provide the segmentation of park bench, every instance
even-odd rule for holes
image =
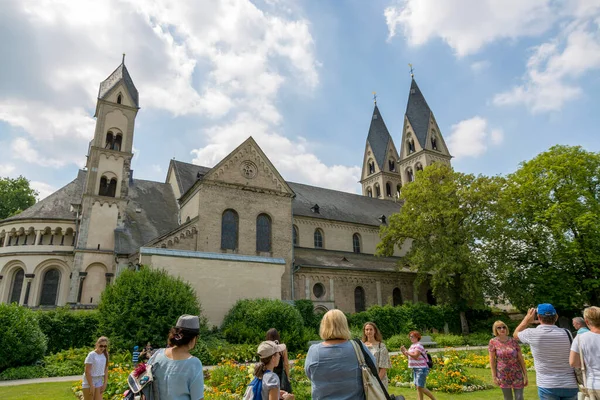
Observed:
[[[437,342],[433,341],[432,337],[430,336],[422,336],[420,343],[424,346],[436,346],[437,344]]]

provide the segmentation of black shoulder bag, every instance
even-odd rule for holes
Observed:
[[[359,346],[363,355],[365,362],[371,371],[374,376],[375,376],[383,391],[386,395],[389,400],[405,400],[405,397],[401,395],[397,396],[393,395],[390,395],[380,379],[378,369],[373,362],[371,358],[372,355],[367,353],[360,339],[354,339]]]

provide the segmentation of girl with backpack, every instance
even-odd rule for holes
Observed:
[[[254,378],[250,384],[243,398],[245,400],[295,400],[294,395],[280,390],[280,381],[276,373],[272,370],[279,364],[282,352],[286,351],[286,344],[279,344],[273,341],[264,341],[259,346],[257,352],[261,360],[255,365],[254,374]]]

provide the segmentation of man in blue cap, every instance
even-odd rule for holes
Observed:
[[[530,345],[535,365],[539,400],[577,400],[578,386],[573,369],[569,363],[570,347],[572,339],[570,332],[555,325],[558,318],[555,308],[550,304],[544,303],[528,310],[527,314],[514,332],[514,337],[524,343]],[[535,328],[527,328],[533,324],[540,324]]]

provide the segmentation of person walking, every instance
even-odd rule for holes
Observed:
[[[200,326],[198,316],[188,315],[181,315],[178,320],[175,327],[171,328],[168,338],[168,348],[156,350],[148,362],[152,367],[152,372],[154,379],[154,384],[158,386],[159,400],[200,400],[204,398],[204,378],[202,364],[200,360],[189,353],[196,346]]]
[[[368,322],[363,325],[363,330],[362,341],[374,357],[376,361],[375,364],[378,370],[379,377],[387,390],[389,382],[387,374],[387,369],[391,368],[391,362],[389,354],[385,344],[381,342],[383,341],[382,334],[374,322]]]
[[[311,383],[313,400],[329,399],[334,400],[365,400],[362,376],[362,371],[358,361],[354,347],[350,341],[351,335],[346,317],[343,312],[337,309],[333,309],[324,314],[321,321],[319,333],[324,342],[310,346],[305,362],[305,372]],[[367,354],[375,364],[374,356],[364,348]]]
[[[572,323],[573,327],[577,330],[577,335],[578,335],[589,332],[590,330],[587,326],[585,321],[584,318],[580,317],[576,317],[572,319]]]
[[[544,303],[535,308],[529,309],[526,315],[514,332],[513,337],[530,346],[534,360],[539,400],[576,400],[579,389],[573,368],[569,364],[569,358],[572,338],[570,332],[555,325],[558,315],[555,308],[550,304]],[[540,324],[535,328],[527,328],[532,324]]]
[[[590,331],[582,335],[578,334],[574,340],[571,347],[569,361],[571,366],[575,368],[582,368],[582,359],[581,355],[583,354],[583,363],[585,367],[585,385],[590,400],[600,400],[600,307],[589,307],[584,310],[584,319]]]
[[[288,393],[280,388],[280,381],[278,375],[274,372],[274,368],[279,364],[283,354],[286,350],[286,346],[270,340],[262,342],[258,347],[257,352],[261,360],[255,364],[254,371],[254,378],[247,389],[246,393],[252,391],[254,400],[294,400],[295,398],[293,394]]]
[[[288,353],[287,349],[284,344],[284,350],[282,351],[279,363],[274,367],[273,371],[278,377],[280,381],[280,388],[284,391],[288,393],[293,393],[290,381],[290,367]],[[272,341],[280,344],[280,336],[278,332],[275,328],[272,328],[267,331],[266,338],[267,341]]]
[[[82,385],[82,389],[84,400],[102,400],[103,393],[106,389],[108,378],[108,363],[109,359],[108,346],[108,338],[103,336],[96,341],[94,350],[89,353],[88,354],[84,362],[85,367]]]
[[[413,370],[413,377],[414,383],[417,389],[418,399],[423,400],[424,395],[433,400],[437,399],[426,387],[426,380],[429,372],[429,368],[427,362],[428,361],[425,350],[422,344],[420,343],[421,335],[418,331],[411,331],[409,334],[409,338],[412,344],[408,350],[403,346],[401,346],[401,352],[408,357],[408,367]]]
[[[524,387],[528,385],[528,378],[525,363],[520,345],[514,338],[509,336],[509,330],[507,326],[504,322],[499,320],[493,324],[493,333],[495,337],[490,340],[488,345],[489,359],[493,379],[494,383],[500,387],[503,393],[504,400],[524,400],[523,394]]]

